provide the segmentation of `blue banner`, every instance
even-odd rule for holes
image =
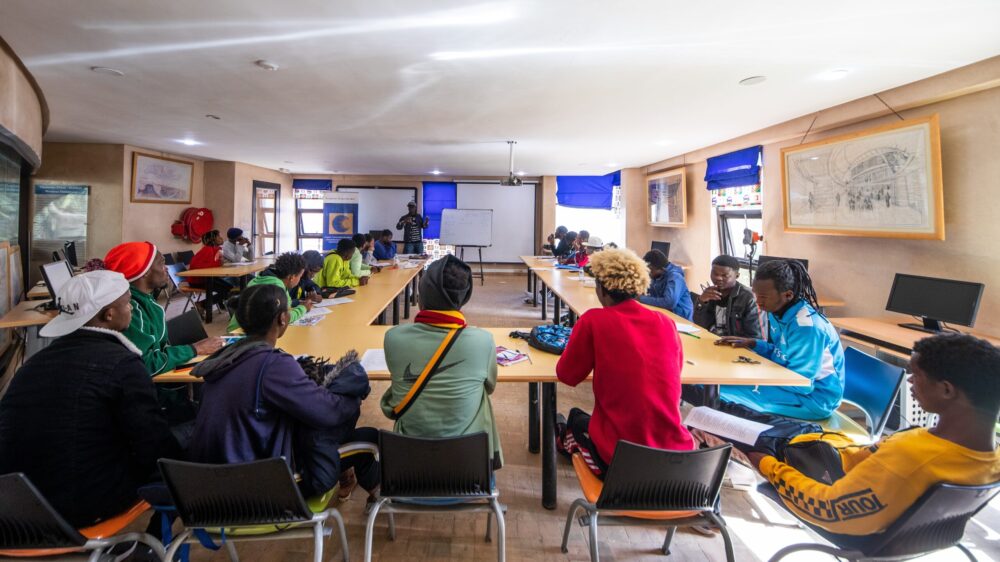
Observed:
[[[36,195],[87,195],[89,187],[84,185],[46,185],[36,184],[34,187],[34,191]]]
[[[330,251],[335,250],[339,240],[351,237],[357,233],[358,213],[358,194],[349,192],[333,192],[326,195],[323,208],[324,231],[323,238],[323,251]]]

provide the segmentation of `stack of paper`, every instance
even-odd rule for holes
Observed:
[[[684,421],[687,426],[707,432],[730,441],[737,441],[744,444],[753,445],[764,431],[771,430],[773,426],[738,417],[703,406],[692,408]]]
[[[324,299],[319,303],[315,304],[314,307],[328,307],[353,302],[352,298],[344,297],[338,298],[330,298]]]
[[[383,372],[388,370],[384,349],[367,349],[362,357],[361,362],[362,367],[368,372],[374,372],[379,371]]]

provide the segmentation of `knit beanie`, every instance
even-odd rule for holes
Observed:
[[[130,284],[145,275],[152,265],[157,252],[156,246],[149,242],[129,242],[118,245],[110,250],[104,259],[105,267],[110,270],[120,272]]]

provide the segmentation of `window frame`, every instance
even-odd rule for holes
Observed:
[[[751,271],[756,271],[756,259],[752,261],[738,254],[735,249],[735,244],[730,235],[730,230],[727,224],[728,220],[737,219],[737,220],[758,219],[762,220],[762,209],[758,208],[756,209],[717,209],[717,216],[719,235],[720,253],[734,257],[739,261],[741,268],[745,268]]]
[[[296,246],[299,251],[303,251],[302,240],[320,240],[322,245],[323,234],[322,223],[323,210],[322,205],[323,199],[319,199],[310,197],[295,197],[296,226]],[[319,234],[312,234],[305,231],[303,219],[305,215],[320,215],[321,228]],[[300,207],[299,201],[320,201],[321,205],[316,209],[304,209]]]

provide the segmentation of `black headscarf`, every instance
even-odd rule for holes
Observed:
[[[422,310],[460,310],[471,298],[473,285],[471,276],[472,272],[471,268],[464,262],[452,255],[447,256],[432,263],[423,274],[419,286],[419,302]],[[444,277],[446,266],[451,263],[458,264],[458,266],[468,272],[468,285],[460,289],[445,288]]]

